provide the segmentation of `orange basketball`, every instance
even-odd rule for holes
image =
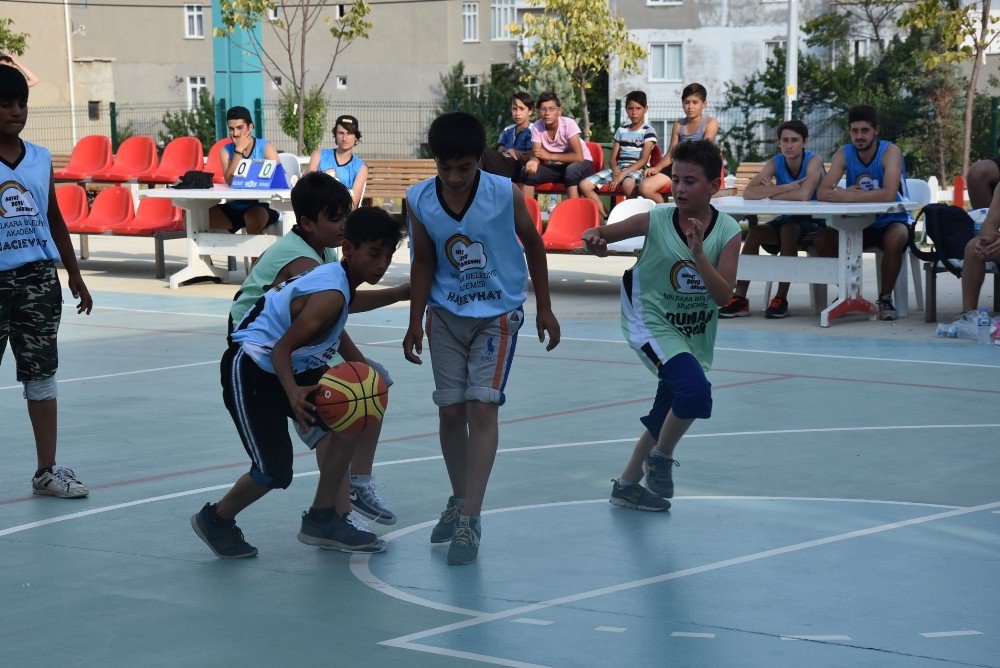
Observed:
[[[315,403],[318,416],[332,431],[355,435],[376,424],[381,421],[387,406],[388,398],[386,383],[375,369],[363,362],[344,362],[329,369],[320,380],[315,395]]]

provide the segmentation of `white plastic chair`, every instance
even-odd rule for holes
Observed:
[[[290,153],[279,153],[279,160],[284,169],[286,177],[289,181],[289,186],[293,185],[291,181],[292,177],[300,177],[302,173],[302,167],[297,156]]]
[[[923,311],[925,307],[922,280],[920,276],[920,260],[907,250],[893,291],[896,308],[901,318],[908,315],[908,273],[912,274],[915,301],[918,311]],[[931,203],[932,199],[931,189],[928,181],[908,178],[906,182],[906,190],[909,201],[925,205]],[[876,256],[876,280],[880,290],[881,282],[882,251],[877,248],[865,248],[864,252],[873,252]],[[907,268],[907,257],[910,262]]]
[[[626,199],[615,205],[607,219],[606,224],[610,225],[624,220],[634,215],[651,211],[656,205],[655,201],[645,198]],[[620,253],[636,253],[641,250],[644,244],[644,237],[637,237],[608,244],[609,251]]]

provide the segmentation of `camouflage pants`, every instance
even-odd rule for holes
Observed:
[[[54,262],[49,261],[31,263],[11,270],[0,271],[0,361],[3,356],[9,339],[16,361],[17,380],[21,382],[43,380],[54,375],[58,367],[57,334],[61,315],[62,299],[61,287]]]

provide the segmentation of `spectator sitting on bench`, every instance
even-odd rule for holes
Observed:
[[[625,109],[629,122],[615,131],[611,159],[612,168],[603,170],[580,182],[580,191],[584,196],[596,202],[602,216],[606,218],[607,214],[597,191],[604,185],[609,185],[610,192],[615,193],[620,187],[627,199],[637,195],[637,187],[643,177],[643,169],[648,166],[651,153],[657,141],[655,130],[644,122],[648,108],[646,94],[642,91],[631,91],[626,97]]]
[[[682,90],[682,101],[685,117],[678,120],[673,124],[669,146],[659,163],[647,169],[639,188],[640,196],[651,199],[662,204],[665,198],[659,192],[671,182],[671,152],[678,143],[702,140],[716,142],[719,127],[717,119],[704,113],[707,102],[707,89],[699,83],[691,83]]]
[[[516,183],[519,182],[523,166],[531,156],[532,146],[531,123],[530,119],[535,107],[535,102],[529,93],[519,90],[510,97],[510,111],[514,123],[504,128],[499,137],[496,150],[486,150],[481,159],[481,164],[484,171],[509,178]]]
[[[838,149],[833,158],[830,171],[823,178],[818,193],[818,200],[833,202],[906,202],[905,174],[902,154],[898,146],[890,142],[878,139],[879,127],[876,110],[872,106],[860,105],[851,108],[847,115],[850,143]],[[885,321],[894,320],[898,317],[892,301],[892,293],[901,268],[912,218],[905,212],[877,215],[875,222],[863,230],[863,247],[878,247],[882,249],[881,276],[877,303],[879,319]],[[823,256],[836,258],[839,246],[837,229],[825,228],[815,236],[815,248]],[[847,188],[840,188],[837,183],[846,175]]]
[[[254,138],[253,133],[254,126],[249,110],[241,105],[228,109],[226,116],[228,130],[233,143],[224,145],[220,153],[221,166],[226,183],[231,185],[238,165],[242,159],[279,161],[277,150],[265,140]],[[209,209],[210,228],[215,229],[223,229],[234,233],[245,226],[247,234],[262,234],[265,227],[279,220],[279,213],[265,204],[258,201],[239,200],[216,205]]]
[[[1000,262],[1000,188],[994,185],[987,215],[981,226],[979,234],[966,245],[961,279],[962,289],[963,313],[977,309],[980,291],[985,275],[985,266],[987,262]],[[972,186],[973,174],[970,168],[969,177],[970,200],[972,195]]]
[[[806,149],[809,128],[800,120],[791,120],[780,124],[777,130],[779,152],[767,162],[758,174],[751,179],[743,194],[744,199],[753,200],[766,199],[804,201],[816,199],[816,191],[824,173],[822,158]],[[779,216],[767,223],[750,227],[741,254],[756,255],[762,245],[768,253],[779,253],[783,256],[796,256],[801,243],[810,243],[825,223],[809,216],[788,215]],[[726,305],[720,308],[719,317],[726,318],[750,316],[747,294],[750,281],[738,281],[733,296]],[[788,316],[787,296],[790,284],[782,281],[765,311],[765,318],[783,318]]]
[[[336,119],[333,131],[337,145],[336,149],[316,149],[312,154],[306,172],[323,171],[337,179],[351,191],[354,209],[358,207],[364,193],[368,175],[368,168],[365,162],[353,154],[353,150],[361,138],[358,121],[353,115],[341,115]]]
[[[966,179],[969,198],[972,209],[980,209],[995,206],[995,192],[1000,181],[1000,154],[996,157],[978,161],[971,166]]]
[[[544,92],[538,98],[537,103],[540,119],[531,125],[532,156],[524,165],[520,180],[524,184],[523,191],[525,199],[534,197],[534,185],[546,183],[561,182],[565,184],[568,198],[579,197],[578,188],[580,181],[593,173],[593,162],[589,149],[581,138],[581,131],[575,120],[561,116],[561,103],[554,92]]]

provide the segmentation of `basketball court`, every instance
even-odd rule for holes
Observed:
[[[575,258],[572,264],[553,262],[554,307],[563,327],[563,343],[547,354],[529,326],[522,330],[501,421],[501,446],[487,495],[479,562],[472,566],[447,567],[446,547],[430,545],[429,533],[450,492],[438,445],[430,366],[405,363],[400,345],[408,315],[405,306],[352,316],[347,329],[368,355],[388,366],[394,380],[375,471],[400,522],[392,527],[371,526],[389,542],[384,555],[352,556],[301,545],[295,536],[315,489],[316,460],[299,444],[292,488],[270,494],[238,518],[259,558],[218,561],[192,531],[188,520],[206,501],[216,501],[249,464],[222,403],[218,371],[232,286],[125,292],[101,283],[90,318],[66,312],[60,336],[60,459],[92,489],[89,499],[64,500],[30,496],[34,457],[30,430],[9,352],[0,371],[4,453],[0,477],[0,664],[14,666],[66,661],[75,665],[205,665],[806,666],[1000,666],[1000,451],[999,447],[1000,349],[935,338],[918,313],[898,324],[855,322],[820,330],[809,315],[788,323],[722,323],[713,371],[714,417],[697,423],[678,449],[677,496],[669,514],[616,509],[607,502],[611,479],[621,472],[655,391],[655,380],[623,342],[617,320],[617,269],[593,274],[594,258]],[[387,283],[404,281],[408,267],[396,264]]]

